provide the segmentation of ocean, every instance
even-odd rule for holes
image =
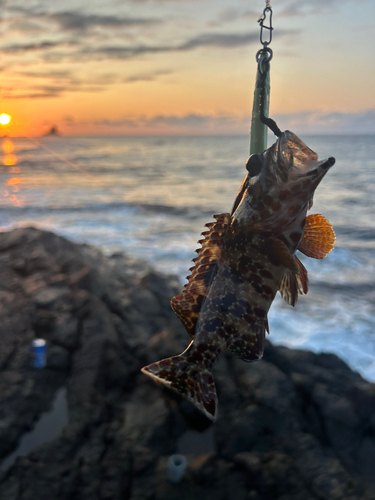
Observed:
[[[178,275],[183,283],[205,224],[213,220],[211,215],[229,211],[245,174],[245,163],[248,156],[249,139],[245,136],[149,137],[55,137],[2,139],[2,161],[0,167],[0,226],[2,230],[31,225],[53,231],[73,241],[98,245],[107,255],[121,251],[146,260],[160,271]],[[375,291],[374,282],[375,260],[375,136],[302,136],[302,139],[323,158],[334,156],[337,162],[318,187],[310,213],[321,213],[331,221],[337,236],[336,248],[323,261],[300,257],[309,272],[310,290],[307,296],[300,298],[295,308],[286,305],[278,295],[272,306],[269,314],[270,342],[313,351],[335,353],[368,380],[375,381]]]

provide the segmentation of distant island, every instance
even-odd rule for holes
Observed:
[[[57,136],[61,135],[56,126],[52,126],[50,130],[45,134],[43,135],[46,136]]]

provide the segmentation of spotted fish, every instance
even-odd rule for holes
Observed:
[[[193,340],[182,354],[148,365],[141,370],[144,374],[176,391],[197,406],[208,418],[215,420],[217,413],[217,396],[211,369],[221,352],[227,349],[246,362],[260,359],[263,354],[265,334],[268,329],[267,314],[278,290],[286,301],[294,306],[299,294],[306,294],[308,290],[308,274],[302,263],[295,255],[297,249],[309,257],[324,258],[332,249],[336,237],[330,224],[322,215],[305,215],[311,206],[314,192],[324,176],[335,162],[334,158],[318,161],[318,156],[290,131],[285,131],[273,146],[261,154],[251,156],[246,165],[248,173],[237,196],[231,213],[215,215],[215,221],[206,225],[208,230],[202,233],[201,247],[183,291],[171,300],[171,307],[184,325]]]

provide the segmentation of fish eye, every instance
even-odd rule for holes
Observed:
[[[251,155],[246,164],[246,168],[250,175],[250,176],[254,176],[258,175],[261,171],[262,167],[262,159],[261,155],[257,154],[253,154],[255,155]]]

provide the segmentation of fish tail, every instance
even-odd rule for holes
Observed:
[[[149,365],[142,368],[142,372],[157,382],[165,385],[190,401],[210,419],[215,421],[217,410],[217,396],[212,373],[203,362],[201,364],[193,363],[189,358],[189,356],[186,351],[180,355],[164,359]]]

